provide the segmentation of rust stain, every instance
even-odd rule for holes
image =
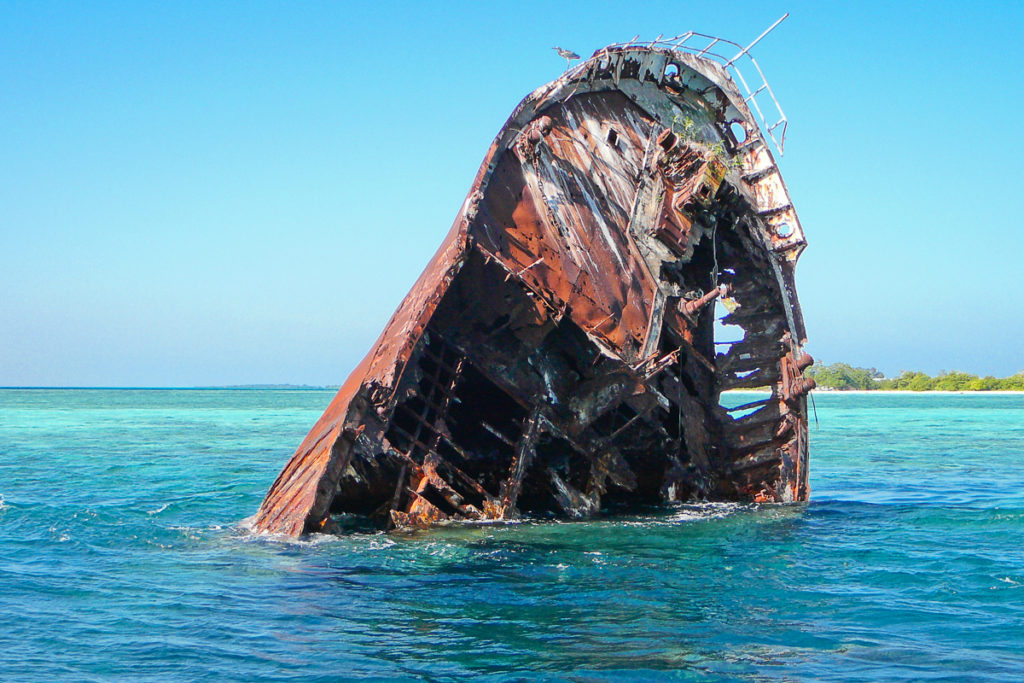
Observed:
[[[806,341],[793,273],[805,240],[775,162],[746,100],[719,63],[656,44],[607,47],[523,100],[493,142],[451,230],[378,339],[273,483],[254,520],[256,530],[289,535],[333,530],[337,514],[365,514],[386,527],[425,527],[451,520],[510,519],[524,513],[578,518],[596,514],[606,505],[703,499],[787,502],[807,499],[807,395],[814,383],[801,373],[813,360],[801,350]],[[770,396],[734,410],[720,406],[723,390],[769,386]],[[716,315],[724,301],[730,311],[720,322],[741,327],[744,337],[727,343],[717,338]]]

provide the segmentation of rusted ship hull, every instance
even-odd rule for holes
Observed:
[[[509,519],[523,513],[583,518],[613,505],[688,500],[797,501],[808,498],[806,392],[814,385],[801,374],[811,359],[801,351],[806,338],[794,283],[795,263],[806,241],[762,131],[724,68],[710,60],[655,45],[608,47],[522,101],[494,141],[450,232],[379,338],[274,482],[255,518],[256,530],[291,535],[332,529],[336,514],[366,514],[386,527],[425,526],[447,520]],[[722,390],[767,385],[772,394],[737,413],[719,406]],[[716,312],[723,297],[732,311],[722,322],[743,328],[743,340],[716,344]]]

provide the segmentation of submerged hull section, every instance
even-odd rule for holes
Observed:
[[[801,351],[806,338],[794,284],[794,269],[805,239],[778,170],[749,109],[723,68],[713,62],[653,46],[606,48],[521,102],[494,142],[452,229],[365,359],[358,366],[275,481],[255,518],[256,530],[290,535],[334,529],[335,515],[367,514],[386,527],[426,526],[447,520],[509,519],[523,513],[583,518],[618,505],[684,500],[799,501],[808,498],[806,395],[814,383],[801,375],[811,359]],[[771,395],[737,410],[719,405],[722,390],[769,386]]]

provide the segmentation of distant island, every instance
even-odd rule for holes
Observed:
[[[814,379],[819,388],[838,390],[953,391],[1024,391],[1024,370],[1008,377],[998,378],[991,376],[982,377],[964,372],[943,372],[933,377],[923,372],[911,371],[904,371],[894,378],[885,378],[883,374],[874,368],[854,367],[845,363],[835,363],[827,365],[814,365],[806,371],[805,375]]]

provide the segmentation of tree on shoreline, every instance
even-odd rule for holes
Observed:
[[[827,365],[814,365],[805,372],[806,376],[814,378],[819,387],[840,390],[887,390],[910,391],[1003,391],[1011,390],[1024,391],[1024,370],[1006,378],[998,378],[991,376],[982,377],[961,371],[943,372],[933,377],[926,373],[914,371],[903,371],[896,378],[886,379],[874,368],[858,368],[845,363],[835,363]]]

